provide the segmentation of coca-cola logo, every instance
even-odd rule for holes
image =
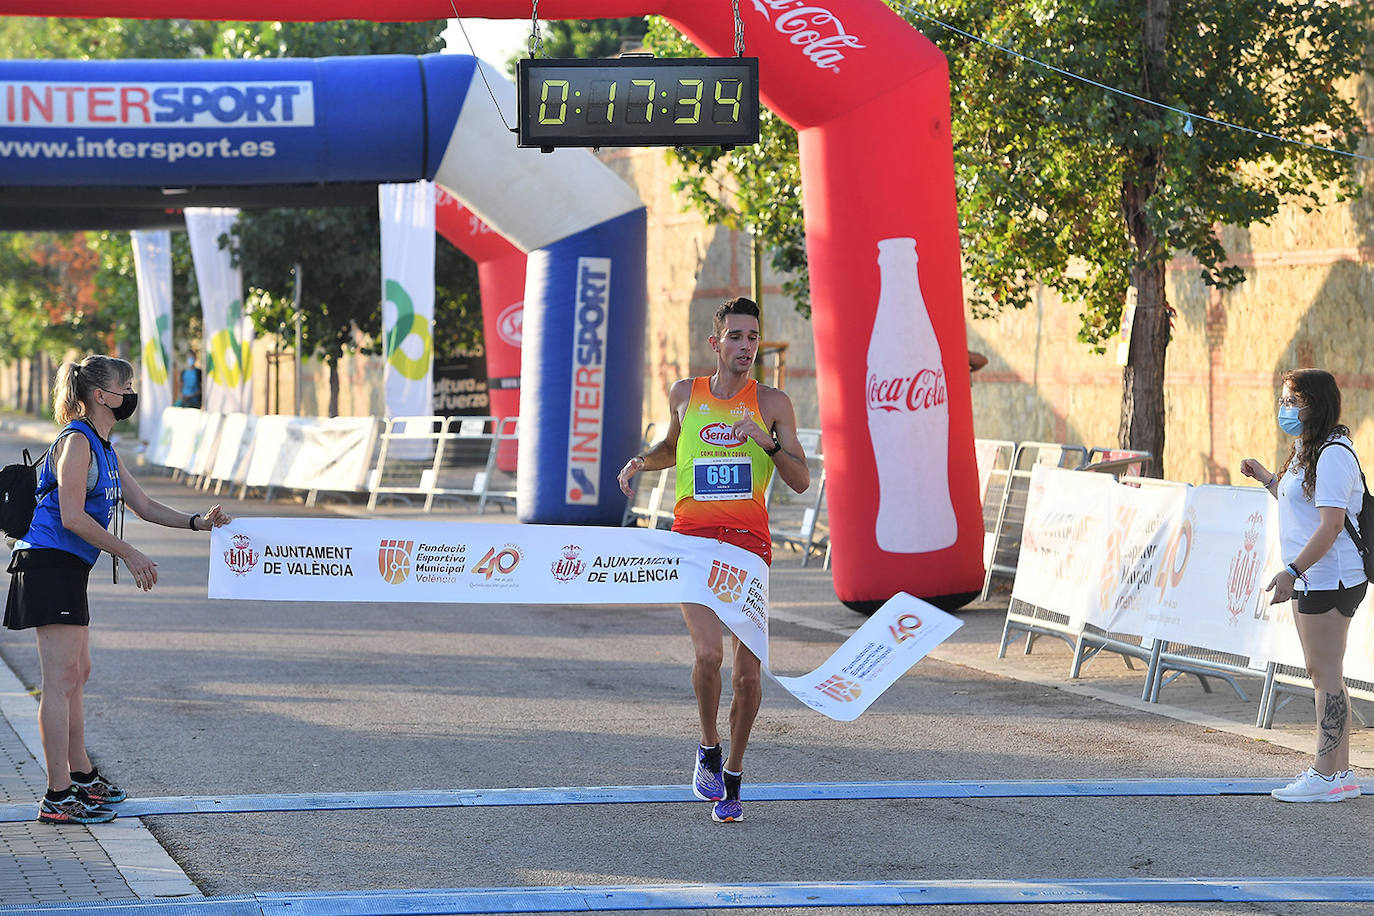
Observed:
[[[721,422],[717,422],[706,425],[702,428],[699,435],[702,441],[712,446],[734,446],[742,444],[746,437],[734,432],[732,425]]]
[[[856,36],[848,33],[836,15],[823,7],[808,4],[801,0],[753,0],[754,8],[769,21],[779,33],[788,36],[790,43],[801,47],[805,55],[817,68],[839,72],[839,63],[845,59],[843,48],[865,49]]]
[[[498,335],[509,345],[516,348],[520,348],[522,344],[523,300],[509,306],[500,313],[497,322]]]
[[[934,408],[947,404],[947,393],[943,371],[926,368],[911,376],[881,377],[874,373],[869,374],[866,390],[867,405],[869,410],[880,410],[888,412],[916,411]]]

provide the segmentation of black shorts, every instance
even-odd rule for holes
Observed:
[[[8,567],[11,579],[3,623],[7,629],[19,630],[55,624],[89,626],[87,587],[91,566],[80,558],[63,550],[35,548],[15,552]]]
[[[1356,610],[1366,594],[1368,582],[1362,582],[1355,586],[1326,590],[1312,590],[1305,593],[1297,593],[1297,609],[1300,614],[1320,614],[1334,609],[1347,618],[1353,618]]]

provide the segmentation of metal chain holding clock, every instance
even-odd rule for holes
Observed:
[[[743,57],[745,52],[744,35],[744,25],[739,8],[739,0],[732,0],[735,33],[734,48],[737,57]]]
[[[532,31],[528,42],[529,56],[532,58],[538,57],[542,50],[542,37],[540,32],[537,9],[538,5],[538,0],[533,0],[532,7]]]

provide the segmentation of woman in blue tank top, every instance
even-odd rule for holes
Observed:
[[[107,356],[89,356],[79,364],[68,362],[59,367],[54,392],[54,416],[64,427],[43,461],[37,488],[38,502],[29,531],[17,542],[9,567],[11,578],[3,625],[14,630],[35,628],[43,678],[39,711],[49,790],[40,804],[38,820],[54,823],[101,823],[116,816],[110,805],[124,800],[125,794],[102,776],[89,758],[84,743],[83,689],[90,672],[87,585],[91,568],[103,551],[126,563],[138,587],[148,591],[157,581],[157,563],[108,530],[121,498],[141,518],[160,525],[203,531],[231,521],[218,504],[202,514],[189,515],[151,499],[131,476],[109,440],[115,423],[131,416],[137,404],[131,363]]]

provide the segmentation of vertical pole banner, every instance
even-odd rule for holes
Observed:
[[[432,416],[432,389],[435,239],[435,189],[431,181],[379,185],[383,334],[385,365],[386,410],[389,416]]]
[[[172,277],[170,232],[165,230],[152,231],[132,231],[131,236],[137,282],[140,329],[140,394],[143,408],[139,411],[139,439],[150,446],[158,441],[163,411],[172,404],[171,368],[172,318]]]
[[[435,185],[430,181],[379,185],[385,408],[388,417],[433,416],[433,337],[435,238]],[[424,440],[392,442],[391,452],[397,457],[420,460],[434,457]]]
[[[251,353],[254,334],[251,320],[243,307],[243,285],[241,269],[233,266],[230,251],[219,244],[220,237],[231,232],[239,211],[231,208],[186,208],[185,216],[202,306],[204,333],[204,405],[206,410],[223,413],[250,413],[252,409],[252,376]]]

